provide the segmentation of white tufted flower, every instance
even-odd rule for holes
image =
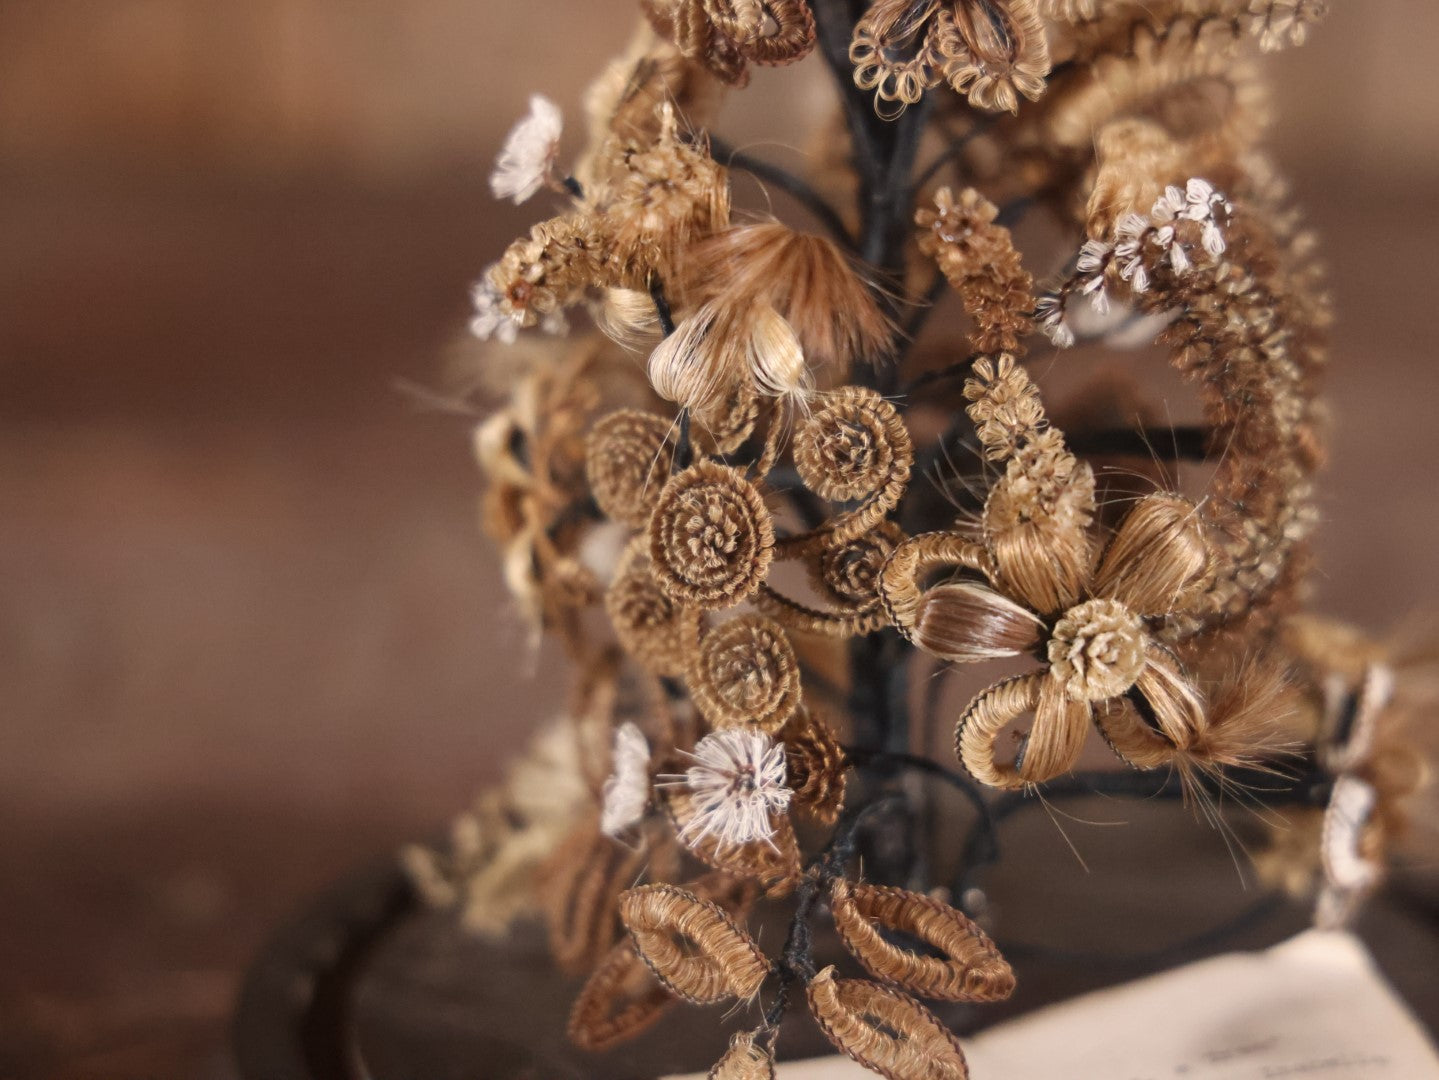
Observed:
[[[626,722],[616,729],[612,753],[612,773],[603,786],[601,817],[601,830],[610,837],[617,837],[642,819],[650,799],[649,748],[643,733],[633,722]]]
[[[529,112],[513,128],[507,138],[490,177],[491,190],[497,199],[510,198],[517,205],[532,197],[546,182],[553,166],[563,125],[562,116],[558,107],[542,95],[531,96]]]
[[[712,836],[723,846],[740,845],[758,840],[768,841],[775,834],[770,815],[787,810],[792,794],[786,783],[785,748],[761,732],[729,727],[706,736],[697,743],[691,757],[695,763],[681,776],[664,778],[676,786],[686,787],[692,797],[693,815],[680,835],[688,844]]]

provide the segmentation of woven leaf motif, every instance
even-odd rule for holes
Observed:
[[[598,832],[594,817],[586,819],[557,850],[545,871],[545,904],[550,946],[558,966],[571,973],[588,971],[613,945],[618,932],[616,913],[618,897],[624,886],[632,883],[645,858],[644,851],[632,851],[612,842]]]
[[[988,936],[960,911],[926,896],[902,889],[873,886],[836,880],[832,893],[832,914],[844,944],[872,975],[928,998],[947,1001],[985,1002],[1006,999],[1016,986],[1012,969]],[[892,943],[881,935],[885,929],[914,937],[942,955],[923,955]]]
[[[810,1008],[822,1031],[836,1047],[865,1067],[892,1080],[967,1080],[969,1074],[963,1053],[953,1034],[929,1011],[912,998],[896,990],[863,980],[835,979],[834,967],[827,967],[812,980],[807,991]]]
[[[755,996],[769,971],[769,964],[756,943],[719,906],[673,885],[655,884],[628,890],[620,899],[620,917],[629,930],[637,951],[659,980],[675,994],[695,1004],[709,1004],[733,998],[747,999]]]
[[[659,983],[628,941],[623,941],[609,952],[582,989],[573,1006],[568,1022],[567,1035],[572,1043],[586,1051],[600,1051],[639,1034],[654,1024],[675,1001]]]

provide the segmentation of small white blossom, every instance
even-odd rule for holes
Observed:
[[[693,815],[680,834],[688,844],[713,836],[721,846],[741,845],[759,840],[769,841],[775,832],[770,817],[788,809],[792,793],[786,785],[785,748],[763,733],[741,728],[727,728],[707,735],[697,743],[691,757],[695,763],[681,776],[662,778],[673,785],[686,787],[692,797]]]
[[[1112,246],[1107,242],[1091,238],[1086,240],[1080,250],[1076,263],[1077,272],[1085,274],[1095,273],[1103,270],[1112,251]]]
[[[1054,294],[1046,294],[1037,300],[1035,312],[1035,318],[1041,329],[1053,344],[1061,348],[1071,347],[1075,342],[1074,332],[1065,324],[1064,304],[1061,297]]]
[[[617,837],[642,819],[650,799],[649,748],[643,733],[633,722],[626,722],[616,729],[612,753],[612,774],[605,782],[602,793],[601,830],[610,837]]]
[[[469,327],[471,333],[481,340],[495,339],[507,344],[514,344],[518,333],[519,323],[502,309],[500,296],[490,281],[488,268],[484,275],[471,287],[471,295],[474,311]]]
[[[1222,231],[1216,221],[1210,220],[1204,224],[1201,241],[1206,253],[1216,257],[1224,253],[1226,246]]]
[[[513,128],[507,138],[490,177],[491,190],[497,199],[510,198],[517,205],[529,199],[546,183],[553,166],[563,125],[561,112],[555,104],[541,94],[531,96],[529,112]]]
[[[1152,206],[1150,217],[1152,222],[1156,224],[1164,224],[1171,223],[1185,214],[1188,206],[1185,193],[1178,188],[1170,185]]]

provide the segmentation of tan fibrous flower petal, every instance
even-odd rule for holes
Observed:
[[[775,1080],[775,1064],[772,1049],[758,1044],[756,1032],[742,1032],[732,1037],[729,1048],[708,1073],[707,1080]]]
[[[567,1026],[567,1035],[570,1041],[583,1050],[597,1052],[637,1035],[652,1026],[676,1000],[655,978],[630,941],[625,940],[615,946],[593,972],[573,1004]]]
[[[760,947],[718,906],[674,885],[656,884],[630,889],[619,898],[620,917],[629,931],[637,951],[656,976],[673,993],[695,1004],[709,1004],[733,998],[744,1000],[754,997],[771,969]]]
[[[797,658],[784,628],[765,615],[744,615],[723,623],[704,636],[689,676],[689,686],[694,703],[713,727],[750,726],[772,734],[778,731],[798,707],[800,695],[800,672]]]
[[[810,1008],[822,1031],[836,1047],[863,1066],[892,1080],[968,1080],[968,1067],[957,1039],[930,1011],[902,992],[864,980],[836,979],[834,967],[826,967],[808,984],[807,995]]]
[[[1034,0],[954,0],[941,6],[933,30],[935,51],[944,76],[956,91],[967,94],[971,106],[988,110],[1018,112],[1020,95],[1035,101],[1043,93],[1050,68],[1050,56],[1045,30]]]
[[[1142,616],[1151,617],[1169,614],[1188,591],[1203,583],[1209,569],[1211,556],[1197,508],[1191,501],[1172,495],[1152,495],[1140,500],[1124,519],[1100,561],[1093,590],[1097,596],[1114,599]]]
[[[966,771],[980,782],[993,787],[1012,789],[1046,781],[1071,769],[1079,758],[1090,724],[1092,709],[1088,702],[1074,700],[1065,693],[1063,682],[1044,671],[1003,680],[975,697],[960,718],[955,731],[955,751]],[[1029,732],[1023,736],[1013,761],[999,759],[996,744],[1003,731],[1027,713],[1033,713],[1034,719]]]
[[[981,545],[950,532],[934,532],[917,535],[902,542],[890,556],[882,568],[878,584],[879,595],[892,624],[909,640],[913,640],[923,609],[926,579],[935,573],[964,568],[989,576],[992,572],[991,558]]]
[[[757,490],[739,470],[707,460],[699,462],[672,478],[662,493],[649,522],[648,539],[653,575],[666,595],[679,604],[714,609],[735,605],[751,594],[767,574],[773,555],[775,537],[771,515]]]
[[[790,720],[780,734],[786,752],[787,780],[794,793],[793,807],[821,824],[830,825],[836,821],[843,807],[847,783],[848,763],[843,750],[828,723],[811,708],[802,707]]]
[[[829,237],[794,230],[776,221],[767,221],[720,230],[685,252],[681,293],[687,306],[717,305],[732,314],[734,323],[742,326],[749,312],[766,306],[774,309],[796,334],[806,360],[819,367],[842,367],[861,361],[874,363],[889,355],[893,347],[893,327],[880,308],[871,289],[847,255]]]
[[[698,648],[701,616],[699,608],[678,603],[656,582],[641,542],[636,541],[627,551],[605,596],[605,609],[621,647],[643,666],[659,675],[680,676],[689,668]]]
[[[872,389],[849,385],[834,392],[797,428],[793,452],[797,469],[806,485],[823,499],[842,502],[868,498],[889,487],[905,485],[914,456],[908,431],[893,406]]]
[[[941,0],[875,0],[856,24],[849,51],[849,59],[854,66],[853,80],[860,89],[873,90],[878,101],[897,103],[901,108],[918,103],[925,90],[938,83],[938,58],[931,26]]]
[[[1030,611],[985,585],[975,582],[951,582],[934,587],[924,592],[910,636],[915,645],[932,655],[955,662],[966,663],[1023,655],[1039,642],[1044,623]]]
[[[989,491],[982,520],[985,538],[1004,590],[1042,615],[1057,613],[1081,599],[1091,574],[1094,552],[1089,530],[1095,507],[1095,483],[1091,466],[1076,459],[1065,447],[1061,433],[1051,428],[1037,435],[1016,450],[1003,475]]]
[[[670,440],[671,424],[660,416],[632,409],[615,411],[604,418],[590,431],[586,446],[586,473],[591,493],[602,511],[611,519],[637,529],[645,524],[668,478],[672,446]]]
[[[948,1001],[997,1001],[1008,997],[1016,986],[1013,971],[989,937],[963,913],[926,895],[897,888],[876,886],[836,879],[832,887],[832,914],[844,944],[872,975],[929,999]],[[892,943],[882,935],[889,930],[918,940],[938,955],[919,953]]]
[[[710,74],[728,86],[740,88],[748,84],[749,76],[746,59],[734,42],[718,31],[699,0],[641,0],[641,8],[656,33],[672,42],[686,59],[705,68]]]
[[[1071,608],[1054,626],[1046,649],[1052,675],[1063,683],[1067,694],[1074,700],[1095,702],[1120,695],[1134,685],[1146,662],[1146,636],[1142,620],[1123,604],[1113,600],[1095,599]]]

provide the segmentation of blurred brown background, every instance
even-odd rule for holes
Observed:
[[[401,381],[435,386],[465,322],[468,281],[541,209],[496,206],[484,183],[497,143],[531,91],[542,88],[572,113],[584,80],[630,35],[628,0],[0,0],[0,804],[0,1076],[131,1077],[229,1075],[222,1036],[238,973],[273,923],[345,867],[433,831],[496,771],[516,735],[557,702],[556,679],[534,681],[518,623],[506,613],[490,548],[476,533],[468,420],[416,408]],[[1411,613],[1437,610],[1433,323],[1432,273],[1439,244],[1439,87],[1431,64],[1439,7],[1407,0],[1342,0],[1309,48],[1273,60],[1281,114],[1275,143],[1329,250],[1340,310],[1332,382],[1338,420],[1321,545],[1321,607],[1380,631]],[[809,73],[761,74],[749,102],[781,78],[794,88],[760,121],[736,99],[725,127],[739,142],[792,138],[828,90],[814,65]]]

